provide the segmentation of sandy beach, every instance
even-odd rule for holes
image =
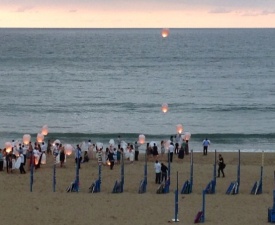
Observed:
[[[175,159],[171,165],[171,179],[170,194],[155,194],[158,186],[154,181],[155,177],[153,159],[148,164],[148,179],[147,192],[143,194],[138,194],[138,186],[143,177],[144,163],[144,155],[140,155],[139,161],[132,164],[125,160],[125,176],[124,193],[116,194],[111,193],[115,182],[120,176],[120,165],[115,165],[114,170],[110,170],[108,166],[102,166],[102,184],[100,193],[88,193],[89,186],[98,177],[98,167],[95,158],[81,165],[80,174],[80,193],[67,193],[66,189],[75,177],[75,168],[73,156],[68,156],[65,169],[57,167],[56,174],[56,193],[52,189],[53,160],[52,156],[48,156],[46,165],[42,165],[34,174],[33,192],[30,192],[30,172],[21,175],[16,169],[13,174],[8,174],[4,171],[0,173],[1,190],[0,194],[1,208],[1,224],[6,225],[17,224],[42,225],[54,224],[58,225],[79,224],[84,225],[96,224],[101,225],[124,224],[139,225],[168,224],[174,216],[174,191],[176,187],[176,171],[179,175],[179,192],[183,184],[190,177],[190,155],[181,160]],[[206,196],[205,224],[242,225],[252,225],[267,224],[267,209],[273,205],[273,194],[274,182],[273,177],[275,154],[271,153],[264,153],[263,188],[263,193],[259,195],[251,195],[250,192],[255,181],[260,180],[260,170],[262,159],[262,153],[241,153],[241,173],[239,195],[226,195],[226,190],[232,181],[236,181],[237,177],[238,152],[222,153],[226,164],[225,178],[217,178],[216,194]],[[179,194],[179,224],[193,224],[195,216],[202,206],[202,191],[213,177],[214,152],[205,156],[201,153],[194,153],[194,174],[193,193],[186,195]],[[166,157],[159,160],[167,164]]]

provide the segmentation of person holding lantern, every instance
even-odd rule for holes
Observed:
[[[2,149],[0,149],[0,171],[3,171],[3,163],[4,165],[3,158]]]
[[[77,147],[75,151],[75,159],[76,167],[77,165],[80,170],[81,167],[80,166],[82,159],[82,151],[78,143],[77,146]]]
[[[60,154],[59,152],[60,156],[60,167],[63,167],[65,159],[65,150],[64,145],[63,147],[61,143],[60,146]]]
[[[26,172],[24,168],[25,163],[25,159],[23,153],[20,153],[19,158],[20,156],[21,161],[19,169],[21,174],[26,174]]]
[[[108,153],[107,159],[109,160],[110,164],[110,170],[113,170],[114,162],[114,153],[112,149],[110,149]]]

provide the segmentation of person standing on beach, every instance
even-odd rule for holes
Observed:
[[[121,137],[122,136],[118,135],[117,140],[117,145],[120,146],[121,146]]]
[[[138,161],[139,151],[140,144],[138,144],[137,140],[134,145],[135,151],[135,161]]]
[[[168,161],[170,158],[170,162],[174,161],[173,160],[174,146],[173,142],[171,142],[168,148]]]
[[[163,156],[165,153],[165,143],[163,139],[161,142],[161,158],[163,158]]]
[[[63,167],[65,160],[65,150],[64,146],[61,146],[59,154],[60,154],[60,167]]]
[[[167,176],[168,168],[165,164],[164,166],[164,163],[161,163],[161,182],[165,181],[164,182],[167,180]]]
[[[47,154],[50,154],[51,152],[51,144],[52,146],[50,139],[48,140],[47,149]]]
[[[209,141],[206,137],[203,141],[202,146],[203,144],[203,155],[207,155],[208,147],[210,144],[210,139]]]
[[[75,151],[75,162],[78,167],[78,169],[81,169],[80,165],[82,161],[82,152],[80,147],[78,143],[77,146],[77,147]]]
[[[20,174],[26,174],[26,172],[24,168],[25,163],[25,159],[23,154],[21,152],[19,156],[21,160],[19,171],[20,169]]]
[[[0,149],[0,171],[3,171],[3,167],[4,163],[3,158],[2,149]]]
[[[114,154],[113,150],[109,149],[111,150],[108,152],[107,160],[108,159],[110,163],[110,170],[113,170],[114,164]]]
[[[162,183],[161,182],[161,164],[157,161],[159,160],[156,160],[154,166],[156,175],[155,179],[155,183],[158,184]]]
[[[219,154],[218,165],[218,176],[216,177],[220,177],[220,171],[222,174],[224,178],[225,176],[224,171],[223,171],[225,167],[224,160],[221,154]]]
[[[153,156],[155,160],[156,160],[156,159],[158,156],[158,148],[156,144],[157,143],[154,143],[153,148]]]

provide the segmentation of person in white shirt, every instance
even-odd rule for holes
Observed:
[[[44,141],[43,143],[42,141],[41,148],[42,153],[45,153],[47,149],[47,147]]]
[[[161,164],[157,161],[159,160],[156,160],[154,166],[156,177],[155,178],[155,182],[156,184],[160,184],[161,182]]]
[[[169,156],[168,161],[170,157],[170,162],[174,161],[173,160],[173,155],[175,147],[174,146],[173,142],[171,142],[168,148],[168,152]]]
[[[23,154],[21,152],[19,156],[21,160],[21,163],[19,169],[21,174],[26,174],[26,172],[24,168],[25,162],[25,158]]]

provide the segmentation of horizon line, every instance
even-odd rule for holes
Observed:
[[[101,27],[103,28],[95,27],[0,27],[0,29],[165,29],[163,28],[168,29],[275,29],[275,27]]]

